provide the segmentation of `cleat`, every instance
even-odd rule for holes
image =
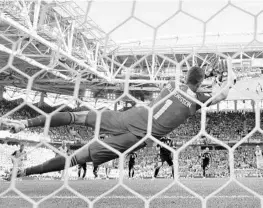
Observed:
[[[24,169],[21,169],[17,171],[17,178],[24,177],[26,176],[26,173]]]
[[[6,181],[10,181],[11,179],[10,175],[2,178],[2,179]]]
[[[25,170],[21,169],[20,168],[17,172],[17,174],[16,178],[20,178],[26,176]],[[4,177],[4,180],[9,181],[11,181],[12,176],[12,172],[11,171],[5,179]]]

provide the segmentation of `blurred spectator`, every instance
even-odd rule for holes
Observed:
[[[244,136],[255,126],[255,113],[239,111],[237,112],[208,112],[207,119],[206,131],[211,135],[221,140],[226,141],[240,140]],[[197,177],[202,175],[200,160],[199,156],[201,151],[200,146],[189,146],[186,151],[182,151],[179,155],[179,172],[182,177]],[[52,142],[56,142],[69,141],[78,142],[78,137],[87,142],[92,137],[93,133],[92,129],[84,126],[73,125],[68,129],[65,127],[49,128],[49,134]],[[250,146],[240,146],[235,152],[235,161],[234,165],[237,170],[237,174],[241,176],[258,175],[263,175],[256,169],[256,165],[254,155],[255,150]],[[157,151],[155,147],[148,147],[137,152],[138,157],[135,167],[135,177],[152,177]],[[188,122],[180,126],[169,135],[175,145],[178,142],[185,142],[197,135],[200,129],[201,114],[197,114],[188,119]],[[213,177],[225,177],[229,175],[228,166],[228,154],[227,150],[215,150],[211,150],[213,159],[207,174]],[[51,150],[44,148],[38,148],[28,154],[28,159],[24,164],[30,166],[39,164],[55,156]],[[0,144],[0,171],[4,169],[12,168],[12,163],[9,156],[19,147],[5,144]],[[25,119],[37,116],[39,113],[28,106],[24,106],[12,114],[8,119]],[[43,128],[34,128],[24,131],[18,134],[12,135],[18,139],[35,140],[43,135]],[[2,100],[0,103],[0,116],[4,115],[18,106],[21,102],[17,101],[11,101]],[[166,164],[160,171],[159,175],[162,177],[170,177],[170,170]],[[39,109],[47,113],[53,112],[56,108],[46,106]],[[249,139],[262,139],[262,134],[253,134]],[[209,144],[209,139],[203,138],[203,144]],[[72,108],[64,108],[63,111],[72,111]],[[26,151],[33,149],[33,147],[26,147]],[[49,173],[52,175],[57,177],[56,173]],[[262,111],[260,116],[263,116]],[[78,111],[78,109],[73,110]]]
[[[17,167],[19,168],[23,167],[23,160],[24,162],[27,158],[26,155],[26,151],[24,149],[24,144],[20,144],[20,146],[19,150],[14,151],[11,156],[12,156],[12,160],[13,166],[14,167],[17,162]]]

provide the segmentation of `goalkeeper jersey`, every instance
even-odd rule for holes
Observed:
[[[201,108],[201,106],[197,104],[181,93],[180,92],[176,92],[163,102],[157,106],[153,109],[152,128],[152,135],[156,137],[161,137],[167,134],[173,130],[181,124],[185,122],[188,117],[195,114],[195,112]],[[122,118],[125,125],[129,130],[129,131],[138,136],[143,136],[147,133],[148,115],[148,111],[145,107],[141,106],[142,107],[135,107],[124,112],[123,113]],[[181,85],[180,89],[190,96],[198,100],[203,103],[207,101],[211,97],[209,94],[201,93],[195,93],[189,89],[187,85]],[[171,80],[166,86],[160,93],[158,97],[154,101],[150,103],[149,107],[153,107],[157,103],[169,94],[175,89],[175,82]]]

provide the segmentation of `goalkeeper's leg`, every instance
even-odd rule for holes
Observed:
[[[172,173],[172,177],[174,178],[174,166],[171,155],[167,161],[166,159],[166,161],[170,168]]]
[[[163,161],[159,162],[158,162],[157,167],[155,167],[154,174],[153,178],[157,178],[160,168],[163,166]]]
[[[98,177],[98,173],[97,175],[99,166],[94,166],[93,170],[94,178],[97,178]]]
[[[84,170],[82,177],[83,180],[86,176],[87,169],[86,164],[86,162],[83,167],[83,172]]]
[[[203,171],[203,178],[207,177],[206,176],[206,172],[207,164],[205,162],[202,167]]]
[[[78,169],[78,178],[80,178],[81,172],[81,166],[79,164]]]
[[[84,148],[73,156],[72,157],[70,163],[70,167],[74,166],[78,164],[83,164],[87,162],[93,162],[94,166],[97,166],[101,164],[114,159],[118,157],[118,155],[114,153],[102,145],[97,142],[93,142],[92,144]],[[49,160],[42,164],[36,166],[30,167],[18,172],[18,177],[31,175],[36,174],[41,174],[49,172],[64,170],[65,166],[65,162],[66,160],[64,156],[59,156]],[[140,138],[130,133],[110,137],[102,141],[118,151],[123,152],[138,142]],[[144,143],[140,145],[135,149],[139,149],[145,147],[146,143]]]

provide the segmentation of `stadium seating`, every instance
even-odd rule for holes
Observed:
[[[68,128],[64,127],[60,127],[56,128],[51,128],[49,132],[49,135],[52,140],[52,141],[73,140],[70,136]],[[28,106],[25,106],[20,109],[12,114],[10,117],[12,119],[17,119],[21,120],[31,118],[36,116],[40,114]],[[19,100],[15,101],[11,101],[4,100],[0,101],[0,116],[4,115],[19,105]],[[83,140],[87,140],[93,134],[90,132],[88,132],[88,128],[76,125],[73,125],[76,131],[81,135]],[[34,135],[35,133],[40,134],[43,132],[43,128],[31,128],[31,129],[26,131],[26,132],[30,137],[30,135]],[[56,108],[57,107],[52,107],[46,106],[39,109],[43,110],[45,112],[49,113],[55,110]],[[70,108],[65,108],[62,110],[67,111],[72,111],[72,109]],[[76,111],[79,109],[73,109]],[[20,137],[19,133],[17,136]]]
[[[254,127],[254,123],[255,115],[250,112],[217,112],[217,113],[208,113],[207,132],[216,137],[224,141],[237,140],[239,139]],[[190,150],[182,152],[180,155],[180,173],[182,177],[199,177],[203,174],[200,165],[200,149],[196,148],[190,148]],[[137,177],[152,177],[157,151],[155,147],[148,147],[138,152],[138,157],[135,168]],[[190,117],[187,123],[182,125],[170,134],[170,137],[176,142],[187,141],[198,133],[200,129],[200,114]],[[212,150],[213,162],[210,167],[208,173],[210,176],[217,177],[223,177],[228,175],[228,158],[226,150]],[[235,168],[240,169],[255,169],[254,149],[252,148],[243,146],[239,148],[235,155]],[[25,151],[29,152],[28,159],[25,163],[25,166],[29,166],[39,164],[55,156],[51,150],[44,148],[40,148],[36,150],[32,150],[33,147],[27,147]],[[4,169],[10,169],[12,165],[10,158],[11,153],[19,147],[15,146],[12,146],[5,144],[0,144],[0,171]],[[52,141],[72,140],[69,133],[69,129],[65,127],[61,127],[57,128],[51,128],[49,133]],[[10,118],[17,119],[27,119],[38,115],[38,113],[28,106],[26,106],[13,113]],[[40,128],[34,128],[15,135],[19,139],[25,138],[32,141],[44,131]],[[0,115],[4,115],[19,104],[18,102],[2,100],[0,103]],[[92,134],[86,127],[74,126],[75,130],[81,135],[84,140],[88,140]],[[161,169],[159,176],[166,177],[170,176],[170,171],[167,165]],[[41,109],[46,112],[51,112],[56,108],[44,107]],[[263,136],[259,134],[254,134],[251,139],[257,139]],[[45,174],[55,177],[59,177],[58,173]],[[70,108],[68,110],[73,111]]]
[[[181,177],[201,177],[202,175],[200,155],[201,151],[199,146],[193,146],[180,153],[179,162],[179,171]],[[141,151],[137,152],[138,156],[135,167],[135,177],[152,177],[153,172],[156,161],[155,159],[158,152],[157,153],[156,147],[148,147]],[[229,175],[228,168],[228,155],[226,150],[212,150],[212,156],[213,160],[207,172],[210,177],[225,177]],[[241,146],[235,153],[235,169],[242,170],[249,170],[252,174],[251,170],[256,170],[256,163],[255,159],[254,154],[255,149],[248,146]],[[51,158],[55,157],[55,153],[51,150],[46,148],[38,148],[36,149],[32,146],[27,146],[25,149],[27,153],[27,159],[24,163],[24,166],[27,167],[34,165],[40,164]],[[4,172],[12,168],[12,164],[10,155],[20,147],[14,145],[0,144],[0,171]],[[163,168],[160,170],[159,177],[170,177],[171,173],[169,168],[166,163]],[[56,172],[51,173],[47,173],[37,177],[43,178],[47,177],[58,178],[60,177],[60,173]],[[70,177],[76,177],[76,167],[68,173]]]
[[[238,140],[242,136],[246,134],[249,130],[253,129],[254,125],[255,115],[251,112],[246,112],[240,111],[238,112],[212,112],[208,113],[209,120],[207,124],[207,132],[216,137],[220,139],[225,141],[234,140]],[[200,123],[201,117],[200,113],[190,117],[187,123],[181,125],[181,126],[171,133],[170,137],[177,141],[184,141],[188,140],[194,136],[199,132],[200,128]],[[71,140],[68,128],[64,127],[60,127],[56,128],[51,128],[49,133],[52,140],[54,141]],[[17,111],[11,115],[11,118],[16,119],[25,119],[34,117],[40,114],[35,111],[31,107],[25,106]],[[19,103],[12,101],[1,100],[0,103],[0,116],[4,115],[12,109],[16,107]],[[83,140],[87,140],[91,137],[92,133],[88,128],[76,125],[74,125],[75,130],[80,134]],[[33,128],[27,131],[33,133],[37,133],[39,134],[43,132],[43,129],[39,128]],[[48,113],[53,111],[57,108],[48,107],[44,107],[40,109]],[[252,139],[257,139],[261,135],[253,135]],[[71,108],[63,110],[73,111]],[[78,109],[74,109],[74,111],[78,111]],[[263,113],[260,115],[263,116]]]
[[[201,153],[200,146],[191,146],[186,150],[181,152],[179,159],[179,172],[181,177],[187,177],[185,178],[194,177],[202,177],[201,161],[200,157]],[[158,152],[155,147],[149,147],[141,151],[137,152],[138,156],[137,161],[135,167],[135,175],[138,177],[152,177],[154,169],[156,162],[156,156]],[[242,146],[237,149],[234,155],[235,155],[235,161],[234,165],[235,169],[240,170],[248,170],[252,173],[257,173],[255,157],[254,156],[255,149],[250,146]],[[228,154],[227,150],[212,150],[212,162],[206,174],[210,177],[225,177],[229,176],[228,165]],[[171,172],[167,164],[164,164],[159,173],[159,177],[163,177],[165,178],[171,176]],[[126,169],[128,166],[128,161],[126,161]]]
[[[27,153],[27,158],[23,163],[23,167],[29,167],[31,166],[40,164],[50,159],[55,157],[55,152],[47,148],[34,148],[34,146],[27,146],[26,145],[25,150]],[[10,171],[10,170],[13,166],[11,159],[11,155],[14,151],[19,149],[19,146],[16,145],[0,144],[0,173],[4,173]],[[58,172],[50,172],[52,173],[48,173],[41,175],[35,175],[37,176],[32,175],[31,177],[46,178],[46,177],[51,178],[60,178],[61,176],[62,175]],[[72,177],[76,177],[75,168],[71,168],[69,172],[69,176]],[[71,170],[74,169],[74,171]]]

